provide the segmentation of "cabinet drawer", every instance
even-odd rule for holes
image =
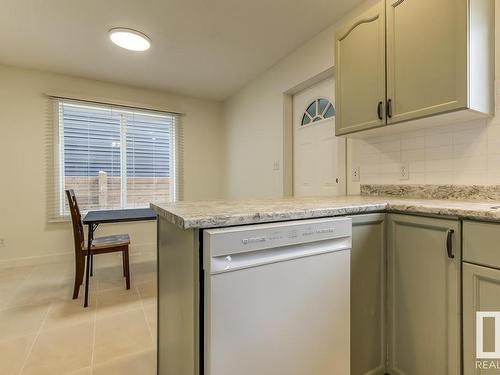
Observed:
[[[464,221],[463,226],[463,260],[466,261],[491,267],[500,268],[500,224],[469,221]]]
[[[479,311],[489,311],[491,312],[500,310],[500,298],[498,298],[500,291],[500,271],[495,269],[464,263],[463,266],[463,336],[464,364],[463,375],[475,375],[498,374],[497,370],[481,370],[476,368],[476,363],[477,359],[476,354],[476,313]],[[485,345],[485,351],[489,351],[494,349],[495,336],[493,327],[489,328],[483,328],[483,343],[490,343]]]

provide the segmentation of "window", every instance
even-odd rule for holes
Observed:
[[[327,99],[323,98],[320,98],[313,101],[307,108],[302,117],[301,125],[304,126],[319,121],[334,117],[335,115],[335,110],[331,102]]]
[[[148,207],[150,202],[159,203],[171,202],[178,199],[178,156],[176,151],[178,147],[179,118],[175,114],[104,105],[97,105],[71,101],[59,100],[57,104],[58,118],[58,152],[57,165],[58,186],[59,216],[69,215],[64,189],[74,189],[78,199],[80,210],[84,212],[91,210]]]

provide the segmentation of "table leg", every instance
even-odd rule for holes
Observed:
[[[88,298],[89,280],[90,273],[91,251],[91,247],[93,236],[94,223],[89,223],[88,226],[88,238],[86,266],[86,275],[85,288],[84,307],[88,307]]]
[[[93,277],[93,267],[94,269],[93,265],[94,265],[93,259],[93,255],[91,253],[90,258],[90,276]]]

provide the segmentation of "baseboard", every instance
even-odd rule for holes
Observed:
[[[5,268],[39,265],[46,264],[55,263],[74,262],[74,251],[72,250],[67,252],[37,256],[16,258],[0,260],[0,269]],[[156,243],[144,243],[130,246],[130,261],[133,263],[152,261],[156,259]]]

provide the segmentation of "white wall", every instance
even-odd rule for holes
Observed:
[[[332,25],[276,64],[227,100],[225,104],[225,115],[227,150],[227,166],[226,173],[227,193],[230,198],[265,197],[278,197],[283,195],[283,168],[279,171],[273,171],[273,163],[278,160],[283,167],[283,151],[284,93],[323,72],[332,68],[334,61],[334,35],[337,25]],[[365,9],[375,1],[369,1],[357,9]]]
[[[496,0],[496,102],[497,114],[493,119],[473,121],[466,123],[458,123],[390,136],[380,137],[374,136],[365,140],[349,140],[348,171],[353,167],[359,166],[361,171],[360,183],[371,184],[460,184],[466,185],[477,184],[500,184],[500,112],[500,87],[498,79],[500,78],[500,1]],[[409,163],[410,173],[410,180],[399,180],[399,171],[401,163]],[[349,193],[354,194],[359,193],[359,183],[350,183]]]
[[[283,163],[283,93],[334,65],[334,33],[341,21],[313,38],[242,89],[226,101],[226,134],[228,145],[227,176],[227,194],[234,198],[276,196],[283,196],[283,179],[281,171],[272,171],[272,165],[275,160]],[[467,124],[459,124],[431,129],[423,132],[389,137],[378,137],[365,141],[348,142],[348,158],[361,167],[361,183],[450,183],[463,184],[500,183],[500,140],[500,116],[490,121],[479,121]],[[397,174],[401,160],[410,162],[410,181],[398,181]],[[500,70],[500,35],[497,27],[497,78]],[[348,181],[348,192],[354,194],[359,193],[359,184]],[[374,1],[368,1],[352,13],[372,5]],[[497,0],[497,24],[500,25],[499,11],[500,1]],[[353,164],[348,164],[348,175]]]
[[[492,120],[484,120],[454,124],[391,136],[376,137],[365,140],[356,140],[352,142],[350,148],[352,164],[348,164],[348,169],[355,166],[360,166],[361,175],[360,183],[368,184],[500,184],[500,115]],[[399,170],[402,163],[409,166],[409,180],[399,180]],[[351,184],[350,193],[359,193],[359,184]]]
[[[46,217],[47,164],[46,160],[47,142],[52,141],[47,136],[48,100],[43,94],[49,92],[62,92],[88,97],[106,98],[110,100],[165,107],[184,113],[183,121],[184,133],[185,199],[191,200],[220,198],[224,196],[224,136],[222,103],[203,100],[161,92],[29,70],[0,66],[0,238],[5,238],[5,246],[0,248],[0,266],[60,259],[64,255],[71,255],[73,251],[71,223],[48,223]],[[132,252],[153,251],[156,238],[155,224],[151,222],[108,226],[98,230],[97,236],[112,232],[130,233],[132,241]]]

